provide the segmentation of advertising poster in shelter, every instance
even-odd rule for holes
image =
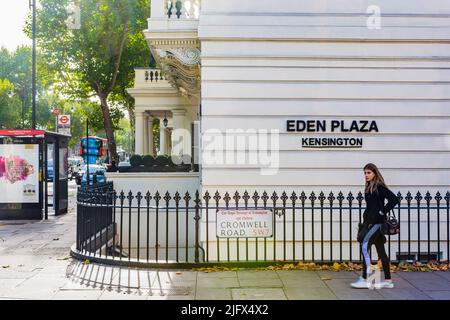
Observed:
[[[39,144],[2,144],[0,147],[0,203],[39,203],[39,181],[38,177],[39,171]]]

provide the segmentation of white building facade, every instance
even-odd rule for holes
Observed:
[[[445,0],[377,1],[355,0],[278,1],[266,0],[186,0],[182,1],[152,0],[148,30],[144,30],[150,49],[158,64],[158,69],[136,68],[136,85],[128,91],[136,98],[136,154],[151,154],[153,149],[151,123],[156,117],[161,123],[167,118],[167,128],[161,124],[159,154],[197,155],[200,161],[198,188],[201,193],[268,192],[306,192],[351,192],[355,195],[364,189],[363,168],[366,163],[375,163],[381,170],[389,187],[395,192],[447,192],[450,184],[450,2]],[[207,224],[209,255],[215,259],[219,245],[211,240],[216,237],[214,217],[207,221],[202,215],[202,241],[206,241]],[[244,244],[232,240],[232,247],[246,250]],[[220,251],[225,252],[230,244],[222,241]],[[313,223],[309,217],[305,229],[310,230]],[[253,249],[250,260],[260,259]],[[288,223],[292,223],[292,213],[287,211]],[[280,235],[281,220],[274,227]],[[196,188],[190,175],[189,188]],[[358,248],[355,244],[353,255],[358,256]],[[343,241],[353,241],[347,233]],[[251,240],[251,247],[262,245]],[[296,237],[288,232],[289,241]]]
[[[183,1],[177,17],[177,8],[169,6],[179,1],[153,0],[146,36],[153,54],[169,80],[148,80],[148,74],[158,70],[137,69],[136,86],[129,91],[136,99],[136,153],[148,154],[151,149],[148,119],[170,117],[174,122],[160,134],[162,142],[172,139],[172,146],[164,145],[161,154],[169,154],[177,140],[166,133],[170,130],[183,129],[190,135],[192,122],[199,120],[201,129],[201,189],[213,191],[302,189],[306,191],[329,190],[360,190],[363,183],[362,168],[368,162],[378,164],[393,190],[440,190],[449,186],[450,176],[450,52],[448,16],[450,12],[450,2],[441,0],[398,2],[380,0],[375,7],[371,1],[291,1],[285,2],[237,0],[221,1]],[[191,141],[186,135],[181,153],[191,154]],[[222,138],[224,155],[215,153]],[[378,130],[366,131],[374,121]],[[237,132],[224,135],[234,128]],[[354,120],[358,125],[351,130]]]

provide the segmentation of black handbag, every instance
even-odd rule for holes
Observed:
[[[400,230],[400,226],[399,222],[396,217],[395,214],[394,210],[389,211],[392,212],[392,216],[388,214],[384,215],[383,213],[384,219],[384,221],[381,228],[381,232],[385,235],[394,235],[399,234]],[[380,201],[380,208],[383,208],[383,205]]]

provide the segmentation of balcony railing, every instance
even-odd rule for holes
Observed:
[[[155,49],[169,45],[179,41],[182,46],[198,42],[198,34],[199,18],[201,7],[201,0],[152,0],[150,17],[148,20],[148,29],[143,31],[150,46],[155,48]]]
[[[170,19],[198,19],[199,17],[201,2],[200,0],[167,0],[165,5],[167,17]]]
[[[167,80],[163,73],[160,69],[152,68],[135,68],[135,86],[136,88],[143,87],[147,87],[150,85],[154,86],[165,85],[169,85]]]

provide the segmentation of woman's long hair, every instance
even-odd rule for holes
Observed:
[[[363,170],[368,170],[372,171],[375,175],[374,179],[371,181],[366,181],[365,187],[365,191],[366,193],[371,192],[369,193],[377,192],[377,188],[380,184],[385,186],[386,185],[383,177],[381,173],[375,164],[371,163],[370,163],[365,166]]]

